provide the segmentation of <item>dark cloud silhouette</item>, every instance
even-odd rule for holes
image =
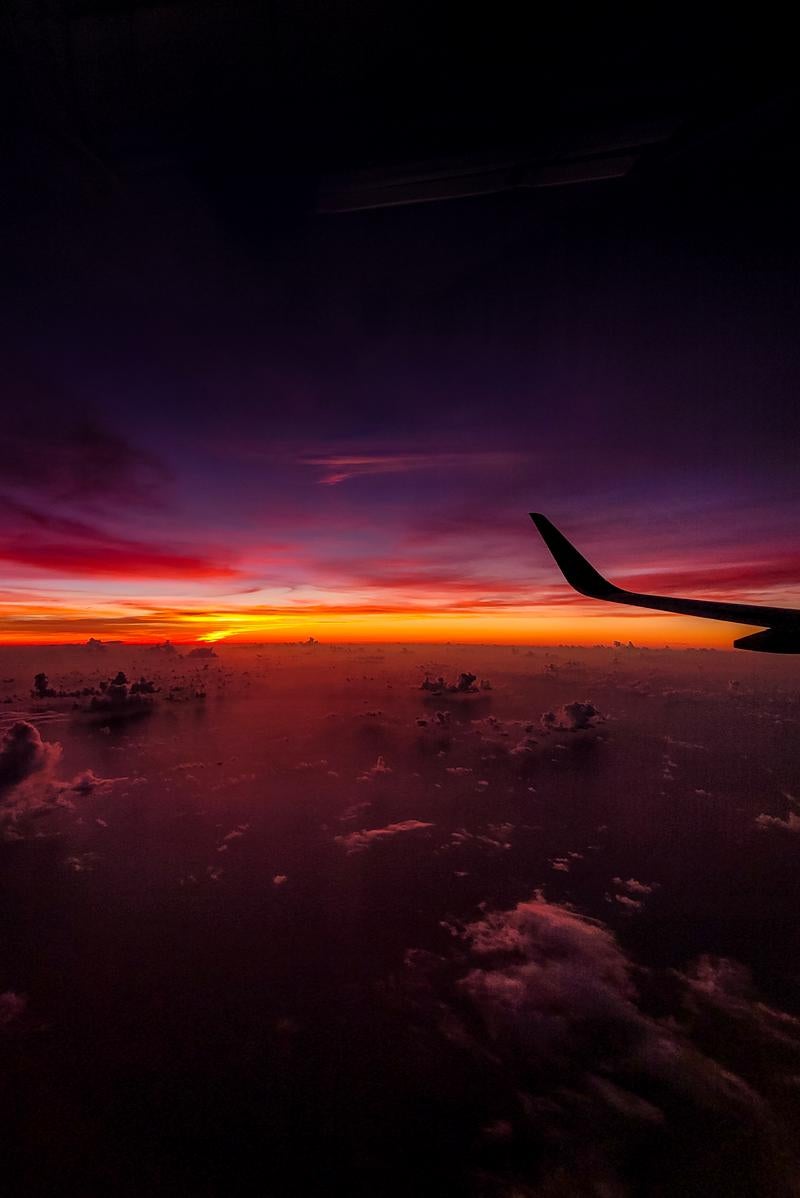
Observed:
[[[142,678],[131,684],[123,671],[118,671],[114,678],[100,683],[100,693],[92,696],[86,709],[89,713],[103,715],[110,719],[117,720],[149,714],[152,710],[154,701],[152,697],[158,689],[152,681]]]
[[[71,791],[82,795],[86,795],[100,789],[106,789],[115,783],[129,781],[127,776],[112,777],[106,778],[96,775],[93,770],[87,769],[79,773],[69,782],[63,785],[64,790]],[[103,821],[98,820],[99,825],[104,826]]]
[[[51,411],[46,422],[18,417],[5,429],[0,454],[0,474],[6,487],[55,501],[80,504],[137,503],[150,504],[158,500],[168,477],[166,467],[155,456],[136,447],[127,440],[90,417],[71,421]]]
[[[33,775],[52,769],[61,756],[61,746],[56,743],[44,742],[36,726],[27,721],[22,720],[14,723],[5,733],[0,741],[0,794],[21,784]]]
[[[540,720],[541,727],[546,730],[565,730],[576,731],[589,729],[604,719],[600,711],[589,701],[574,701],[563,705],[554,710],[543,713]]]
[[[442,676],[432,680],[427,673],[420,688],[421,689],[434,695],[440,695],[444,693],[463,694],[475,694],[479,689],[475,684],[477,680],[477,676],[468,672],[461,672],[455,682],[447,683]],[[481,684],[482,689],[491,689],[491,685],[486,685],[484,680]]]
[[[72,805],[63,792],[69,789],[69,785],[56,782],[53,776],[55,768],[62,755],[62,747],[58,742],[44,742],[37,727],[28,721],[20,720],[11,725],[0,741],[0,798],[2,805],[0,812],[0,839],[8,841],[22,839],[31,832],[32,825],[41,817],[50,814],[60,808],[68,808]]]
[[[179,657],[181,656],[176,647],[169,639],[162,642],[154,644],[148,647],[144,652],[171,657]]]
[[[440,1033],[479,1062],[491,1062],[492,1077],[505,1076],[509,1089],[505,1106],[497,1099],[495,1114],[512,1122],[514,1144],[534,1143],[545,1194],[594,1192],[601,1176],[607,1193],[629,1193],[631,1156],[641,1135],[677,1154],[670,1166],[677,1176],[664,1180],[665,1194],[677,1179],[691,1175],[700,1192],[715,1192],[719,1153],[724,1155],[728,1176],[741,1169],[741,1194],[793,1194],[796,1165],[789,1152],[774,1148],[790,1134],[782,1121],[797,1104],[784,1079],[800,1066],[800,1020],[761,1002],[744,967],[724,959],[702,958],[685,971],[659,973],[635,966],[609,929],[600,922],[538,896],[509,910],[495,911],[450,933],[467,947],[466,959],[455,949],[451,961],[412,951],[407,958],[416,1003],[426,990],[439,1013]],[[651,1012],[644,996],[659,986],[658,1015]],[[737,1045],[745,1040],[755,1051],[737,1057]],[[561,1156],[567,1146],[571,1165],[565,1178]],[[504,1175],[501,1156],[494,1161],[496,1179]],[[448,1011],[443,1014],[442,999],[449,994]],[[512,1173],[519,1159],[510,1153]],[[459,974],[448,983],[449,967]]]

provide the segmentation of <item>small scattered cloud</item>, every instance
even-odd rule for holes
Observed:
[[[421,832],[433,827],[432,823],[413,819],[391,824],[381,828],[365,829],[345,835],[339,835],[334,838],[335,842],[345,849],[348,855],[362,852],[368,849],[376,842],[410,834]]]
[[[485,833],[477,832],[471,832],[462,827],[451,833],[449,847],[501,851],[511,849],[511,835],[514,830],[514,825],[508,822],[499,824],[488,824]]]
[[[25,996],[12,991],[6,991],[0,994],[0,1030],[5,1030],[23,1015],[27,1007],[27,1000]]]
[[[652,894],[657,887],[658,883],[646,884],[632,877],[626,880],[616,875],[612,880],[612,884],[617,888],[630,894],[637,896],[646,896]]]
[[[387,764],[383,756],[379,755],[374,766],[358,776],[357,781],[362,782],[370,782],[377,778],[391,774],[393,771]]]
[[[547,731],[554,730],[580,731],[594,727],[597,723],[602,722],[605,718],[595,705],[588,701],[574,701],[563,705],[554,710],[543,713],[540,720],[541,727]]]
[[[217,848],[217,853],[227,852],[231,844],[237,841],[243,837],[250,827],[250,823],[239,823],[233,829],[223,836]]]
[[[65,864],[73,873],[81,873],[92,872],[100,859],[96,853],[90,851],[68,856],[65,860]]]
[[[64,790],[73,792],[82,795],[87,795],[99,789],[105,789],[115,783],[128,781],[127,776],[104,778],[95,774],[90,768],[81,772],[70,782],[61,785]]]
[[[800,816],[794,812],[789,811],[785,819],[776,816],[772,816],[766,813],[762,813],[757,816],[755,822],[760,828],[767,829],[773,829],[794,834],[800,833]]]

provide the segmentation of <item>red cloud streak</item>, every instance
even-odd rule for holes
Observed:
[[[11,497],[0,495],[0,502],[6,521],[5,535],[0,534],[0,560],[66,576],[75,575],[141,579],[175,578],[194,579],[241,577],[239,571],[213,560],[209,555],[182,552],[170,546],[154,546],[136,539],[115,535],[92,523],[66,515],[40,511]]]
[[[0,560],[64,575],[111,576],[125,578],[234,578],[240,575],[234,568],[216,563],[202,556],[151,547],[135,541],[110,541],[95,540],[90,543],[48,542],[14,540],[10,542],[0,542]]]
[[[800,586],[800,555],[793,554],[780,558],[763,561],[749,561],[719,566],[712,565],[695,566],[613,577],[618,584],[642,593],[668,588],[708,593],[751,592],[779,586]]]

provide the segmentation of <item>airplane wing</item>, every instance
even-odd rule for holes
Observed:
[[[675,613],[771,629],[791,627],[794,632],[800,628],[800,610],[792,609],[643,594],[621,589],[602,577],[556,527],[544,516],[538,513],[530,513],[532,519],[567,581],[575,590],[588,597]],[[739,647],[755,648],[761,647],[761,643],[746,645],[738,642]],[[777,651],[797,652],[797,649],[781,649]],[[755,634],[760,639],[765,634]]]

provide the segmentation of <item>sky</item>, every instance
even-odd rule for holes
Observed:
[[[184,169],[168,164],[127,179],[124,199],[56,228],[38,228],[17,246],[3,286],[5,396],[0,471],[0,642],[240,640],[435,641],[731,645],[735,627],[594,603],[569,591],[529,521],[529,510],[545,511],[603,573],[638,590],[793,606],[800,588],[797,524],[797,293],[790,203],[750,192],[662,197],[609,185],[548,195],[525,193],[331,217],[259,209],[242,188],[222,200]]]

